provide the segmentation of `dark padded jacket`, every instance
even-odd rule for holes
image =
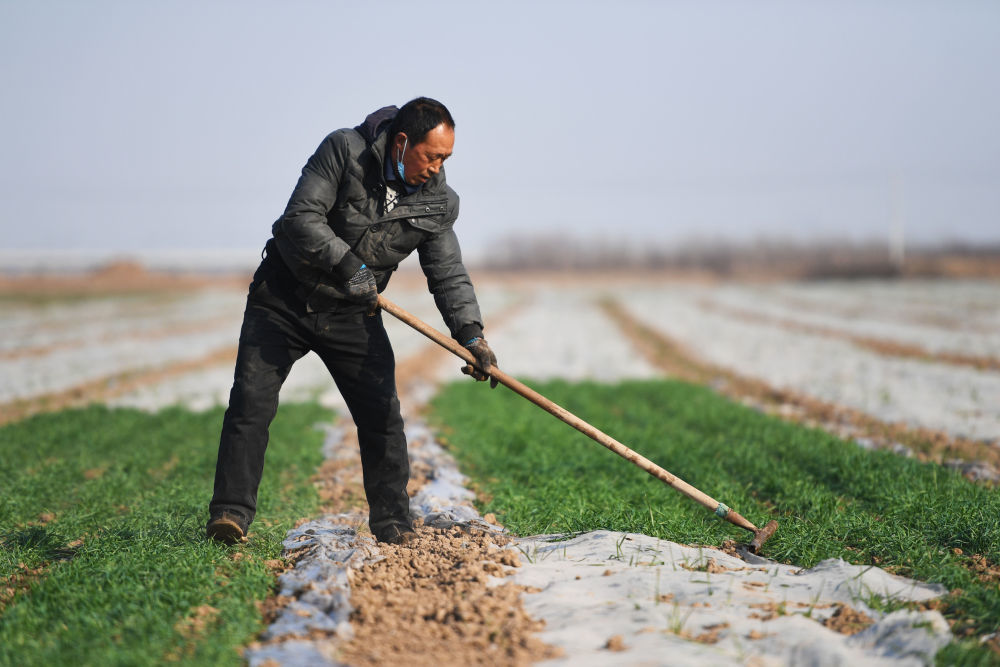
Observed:
[[[461,342],[482,334],[482,319],[472,284],[462,261],[459,243],[453,228],[459,212],[459,197],[447,184],[443,169],[410,195],[403,191],[396,205],[388,214],[384,214],[385,182],[383,161],[387,153],[388,128],[398,108],[388,106],[371,114],[357,128],[336,130],[326,137],[306,164],[283,214],[271,227],[278,254],[296,280],[295,291],[310,311],[332,311],[355,307],[344,300],[341,287],[364,263],[374,272],[379,292],[383,292],[398,264],[416,249],[429,288],[452,336]]]

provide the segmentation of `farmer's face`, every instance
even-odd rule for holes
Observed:
[[[405,180],[409,185],[418,185],[424,183],[438,173],[441,169],[445,160],[452,155],[455,137],[453,128],[442,123],[430,131],[420,143],[415,145],[407,139],[406,134],[402,132],[398,133],[394,139],[393,158],[397,161],[401,158],[404,166]]]

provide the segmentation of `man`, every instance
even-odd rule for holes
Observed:
[[[371,531],[380,542],[403,543],[415,535],[408,512],[408,459],[394,376],[394,357],[376,302],[399,263],[416,249],[431,292],[452,336],[472,352],[479,363],[462,369],[480,381],[489,377],[482,371],[497,361],[484,337],[481,315],[453,227],[458,215],[458,195],[447,185],[443,164],[453,151],[455,122],[442,103],[422,96],[402,106],[380,108],[354,129],[340,129],[328,135],[304,167],[283,215],[275,222],[260,265],[250,285],[229,406],[224,416],[207,536],[226,543],[243,542],[254,517],[270,423],[276,414],[279,390],[294,362],[312,349],[323,360],[343,396],[357,426]]]

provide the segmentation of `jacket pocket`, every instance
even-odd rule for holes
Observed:
[[[388,250],[397,253],[404,253],[407,255],[413,252],[416,248],[426,237],[426,233],[412,224],[416,219],[401,220],[390,223],[385,235],[384,245]]]
[[[388,221],[379,221],[371,225],[352,251],[373,270],[386,270],[398,264],[416,249],[424,237],[425,233],[415,228],[402,218]]]
[[[322,280],[314,285],[305,299],[307,310],[313,312],[339,312],[354,305],[345,298],[345,293],[338,287]]]
[[[391,220],[396,219],[404,221],[413,228],[424,232],[435,233],[445,229],[451,225],[446,222],[448,208],[446,199],[424,201],[401,204],[387,217]]]

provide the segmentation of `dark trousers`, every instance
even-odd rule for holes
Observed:
[[[405,491],[410,469],[395,383],[393,353],[379,313],[369,317],[352,304],[336,312],[309,312],[265,259],[251,285],[241,332],[233,386],[222,428],[213,495],[209,508],[213,516],[225,510],[234,510],[252,520],[256,512],[258,487],[262,476],[269,426],[277,411],[279,390],[295,362],[310,351],[316,352],[330,372],[357,426],[365,489],[370,508],[369,522],[373,531],[394,522],[408,522],[408,497]]]

